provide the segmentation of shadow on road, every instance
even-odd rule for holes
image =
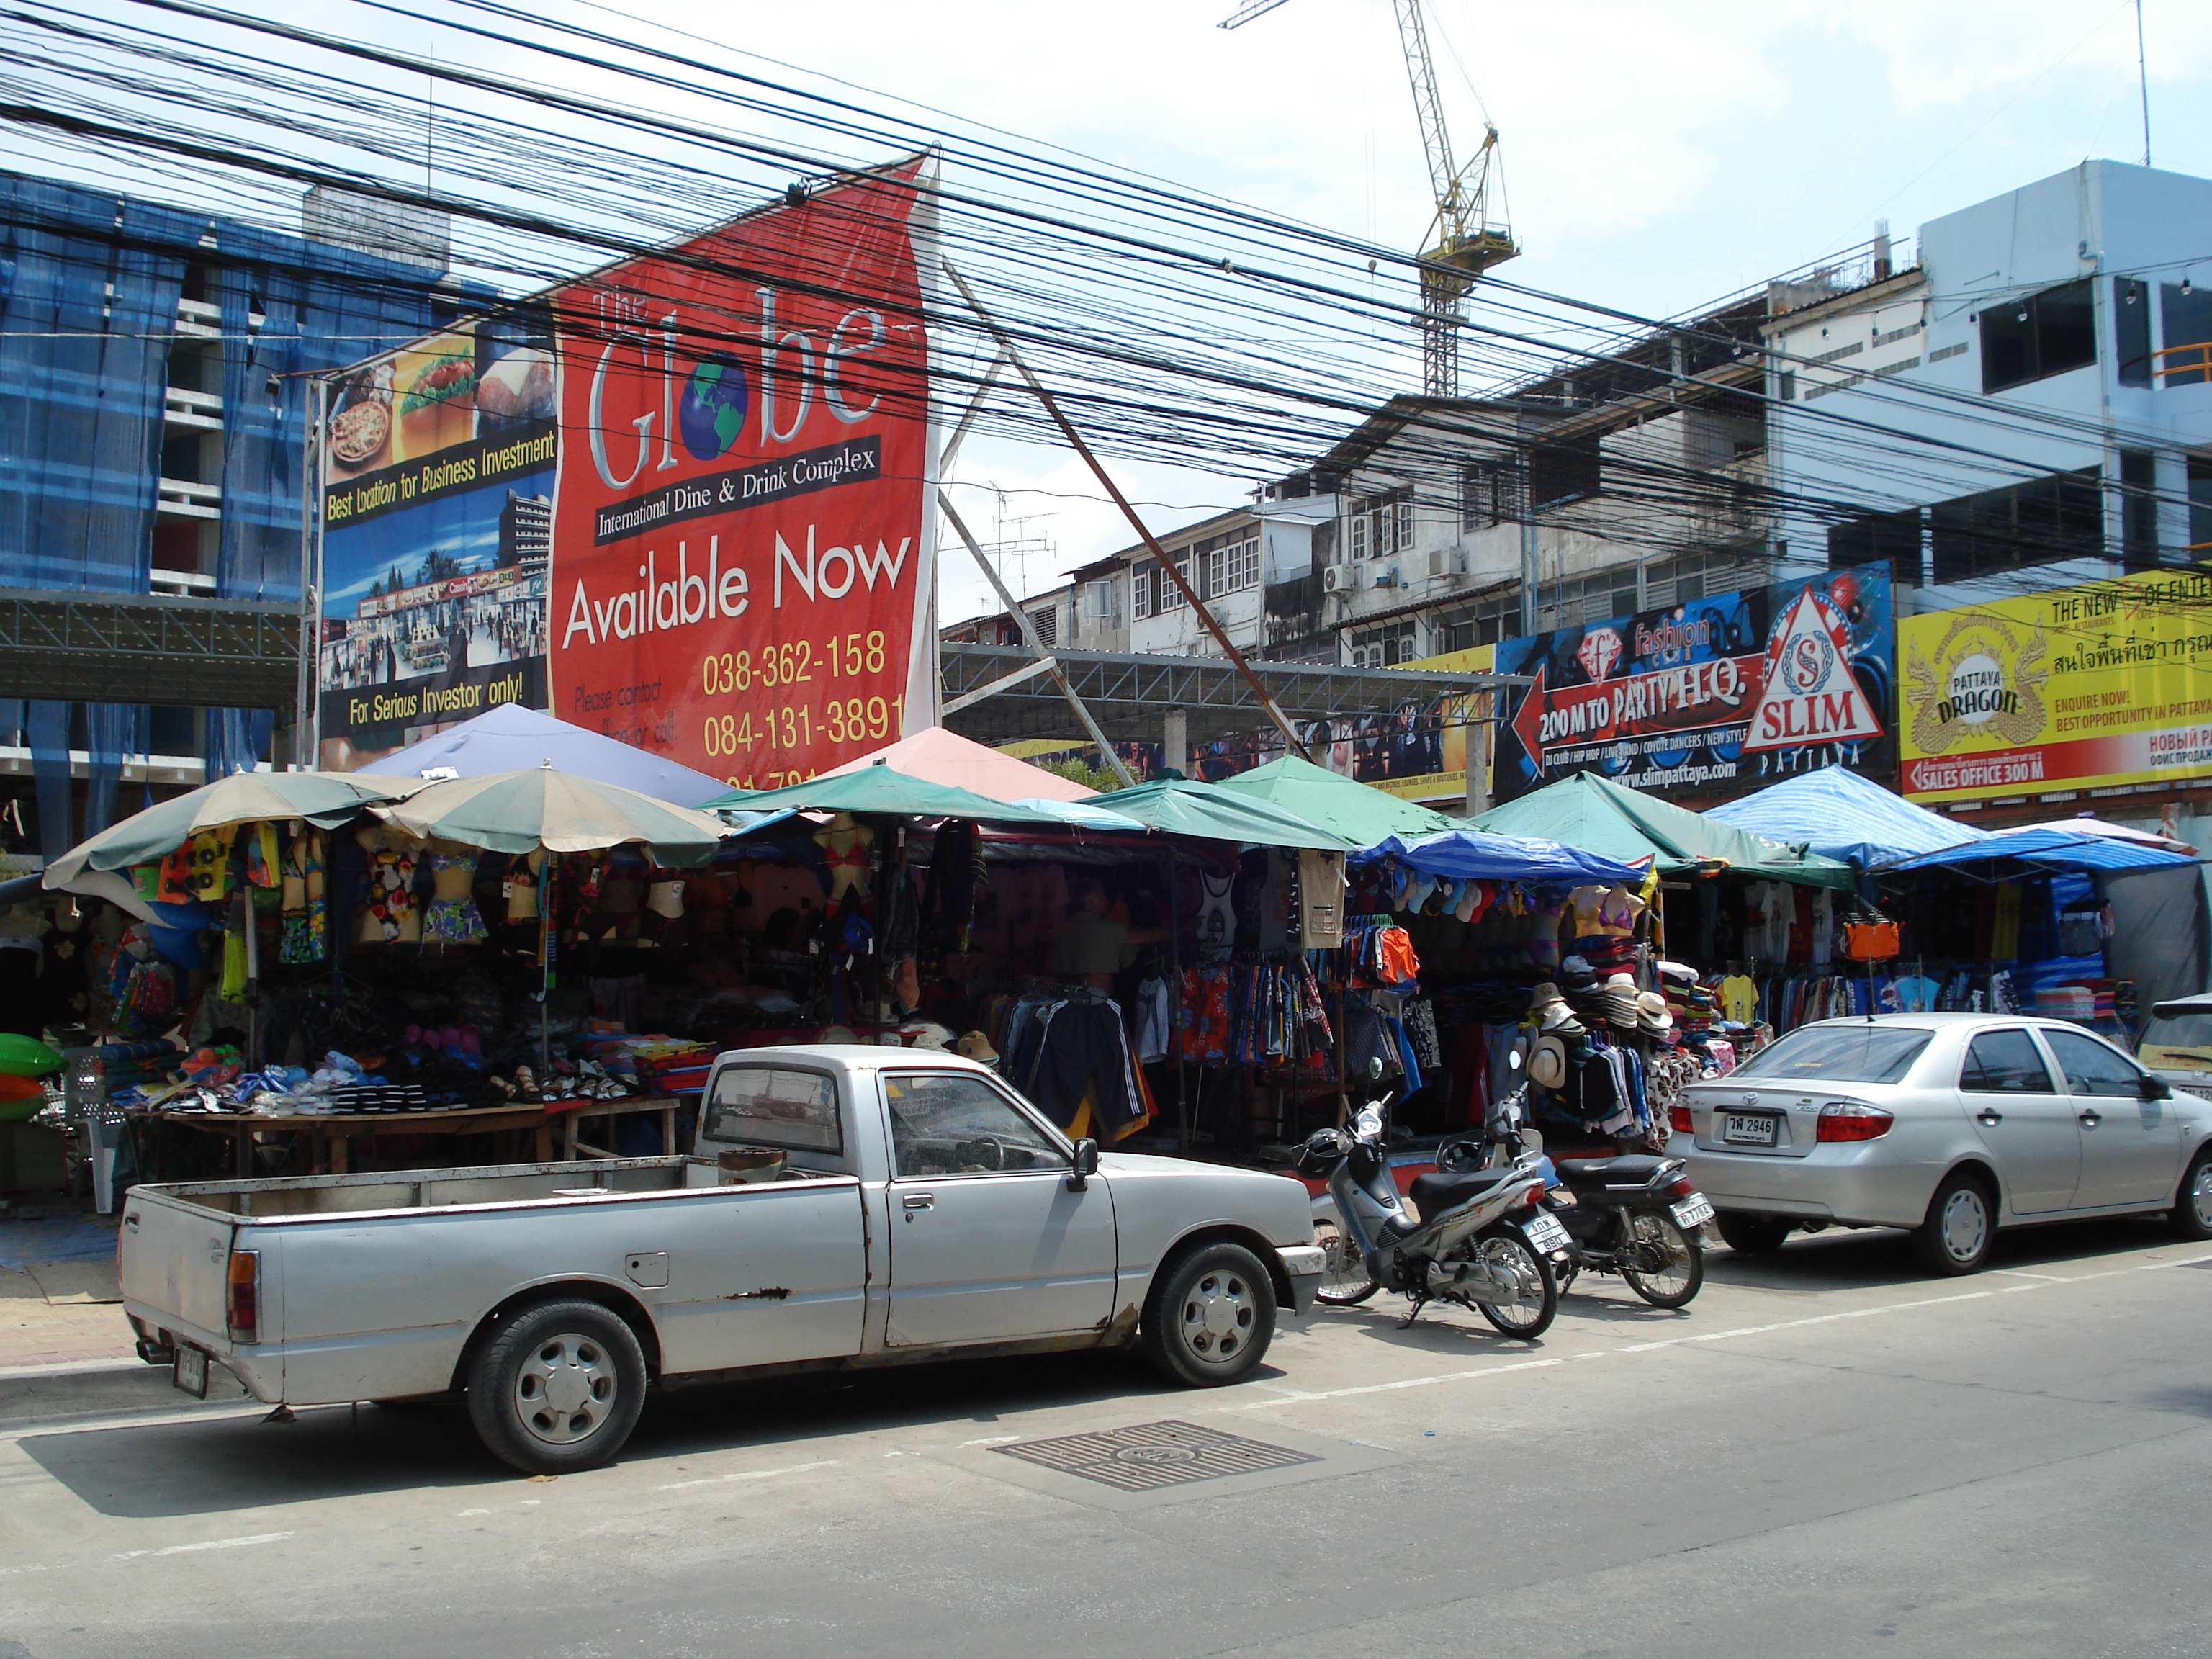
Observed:
[[[1833,1230],[1814,1234],[1796,1233],[1784,1248],[1772,1253],[1747,1255],[1720,1247],[1710,1249],[1705,1261],[1709,1283],[1733,1287],[1811,1295],[1832,1291],[1953,1281],[1930,1274],[1914,1259],[1906,1234],[1893,1229]],[[2008,1230],[1999,1234],[1987,1269],[2049,1270],[2073,1263],[2094,1264],[2109,1256],[2172,1241],[2172,1236],[2158,1218],[2132,1218],[2116,1220],[2089,1220]]]
[[[256,1417],[53,1431],[21,1437],[21,1450],[88,1506],[104,1515],[139,1518],[216,1513],[406,1489],[501,1486],[523,1478],[481,1448],[461,1405],[447,1403],[393,1410],[366,1406],[301,1408],[291,1424],[264,1423]],[[651,1395],[621,1461],[626,1464],[763,1444],[789,1449],[817,1438],[957,1421],[995,1424],[1003,1415],[1113,1400],[1142,1411],[1149,1400],[1188,1401],[1189,1392],[1162,1382],[1135,1354],[1090,1352],[910,1367],[695,1387]],[[1263,1364],[1255,1378],[1280,1379],[1280,1369]]]

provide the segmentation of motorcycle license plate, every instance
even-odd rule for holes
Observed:
[[[1540,1212],[1521,1224],[1522,1232],[1529,1243],[1541,1253],[1570,1248],[1571,1239],[1566,1229],[1553,1217]]]
[[[1713,1218],[1715,1212],[1710,1201],[1702,1194],[1696,1194],[1672,1205],[1670,1212],[1676,1224],[1686,1230],[1699,1225]]]

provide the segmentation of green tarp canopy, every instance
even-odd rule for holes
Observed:
[[[1280,805],[1218,786],[1189,780],[1168,778],[1090,798],[1083,804],[1134,818],[1161,832],[1213,840],[1340,852],[1356,851],[1362,845]]]
[[[1060,821],[1034,810],[905,773],[879,761],[852,771],[825,774],[808,781],[766,791],[732,791],[700,804],[702,811],[734,808],[754,811],[787,810],[907,817],[943,817],[1036,824],[1056,824]]]
[[[1340,836],[1361,848],[1372,848],[1394,833],[1409,841],[1435,832],[1467,828],[1466,823],[1294,756],[1288,756],[1223,781],[1217,787],[1274,805]]]
[[[1549,839],[1628,862],[1655,856],[1662,876],[1723,868],[1762,878],[1845,890],[1854,888],[1856,875],[1849,865],[1720,823],[1713,818],[1587,773],[1575,775],[1474,817],[1474,827],[1499,834]]]

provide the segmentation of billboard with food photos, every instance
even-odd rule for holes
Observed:
[[[546,633],[557,434],[553,340],[548,330],[508,318],[457,327],[356,367],[331,382],[322,447],[319,681],[320,764],[337,770],[354,767],[503,702],[544,706]]]
[[[544,327],[486,322],[420,342],[337,381],[325,449],[324,763],[349,766],[502,701],[517,700],[732,781],[763,789],[803,779],[933,721],[936,704],[927,342],[921,305],[930,225],[922,158],[868,172],[553,290],[527,309]],[[508,540],[543,526],[543,558],[509,557]]]

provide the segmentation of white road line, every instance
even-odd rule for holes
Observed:
[[[292,1538],[295,1533],[285,1531],[176,1545],[155,1549],[122,1552],[109,1558],[117,1560],[151,1557],[161,1557],[207,1551],[262,1545]]]
[[[830,1459],[816,1461],[769,1469],[745,1471],[665,1485],[656,1488],[661,1491],[680,1490],[731,1482],[762,1480],[836,1466],[842,1460]]]

